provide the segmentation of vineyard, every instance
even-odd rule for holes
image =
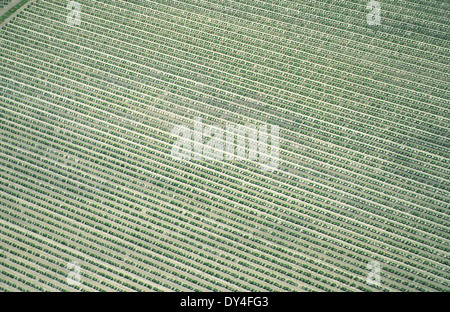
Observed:
[[[11,1],[12,0],[0,0],[0,9],[8,5]]]
[[[381,0],[381,25],[367,25],[367,0],[306,1],[302,0],[115,0],[77,1],[43,0],[17,2],[24,8],[9,18],[0,16],[0,291],[450,291],[450,26],[448,1]],[[276,170],[267,171],[250,156],[238,161],[221,154],[213,160],[196,156],[194,120],[201,118],[204,127],[225,131],[231,127],[246,129],[279,129],[279,159]],[[189,157],[174,159],[171,152],[176,140],[172,130],[178,126],[194,137]],[[78,22],[74,22],[71,12],[80,9]]]

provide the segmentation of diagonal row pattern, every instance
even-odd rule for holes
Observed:
[[[298,291],[449,291],[449,215],[450,189],[449,140],[449,22],[443,13],[449,10],[449,4],[430,1],[384,1],[382,26],[367,26],[364,1],[266,1],[181,0],[81,1],[81,25],[67,25],[67,1],[37,0],[0,30],[0,290],[66,290],[239,291],[243,290]],[[192,128],[194,117],[202,117],[204,125],[277,125],[280,129],[280,168],[273,172],[262,171],[258,163],[229,161],[211,162],[193,159],[188,162],[172,160],[171,149],[175,140],[170,131],[179,124]],[[367,285],[368,264],[374,260],[381,264],[381,286]],[[81,264],[81,285],[69,285],[66,280],[70,260]]]

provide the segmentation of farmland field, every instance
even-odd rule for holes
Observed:
[[[10,0],[0,0],[0,9],[4,7],[10,3],[12,1]]]
[[[300,0],[183,0],[75,1],[37,0],[19,2],[24,9],[0,20],[0,291],[450,291],[450,26],[448,1],[381,0],[381,23],[369,24],[367,1],[353,0],[310,1]],[[228,157],[225,136],[232,129],[258,129],[255,159],[251,155],[251,135],[243,158]],[[279,143],[276,166],[264,171],[261,139],[266,128],[272,130],[270,150],[275,156],[275,129]],[[174,128],[189,134],[183,159],[173,158],[177,139]],[[225,138],[212,146],[214,130]],[[208,159],[205,151],[216,151],[220,157]]]

